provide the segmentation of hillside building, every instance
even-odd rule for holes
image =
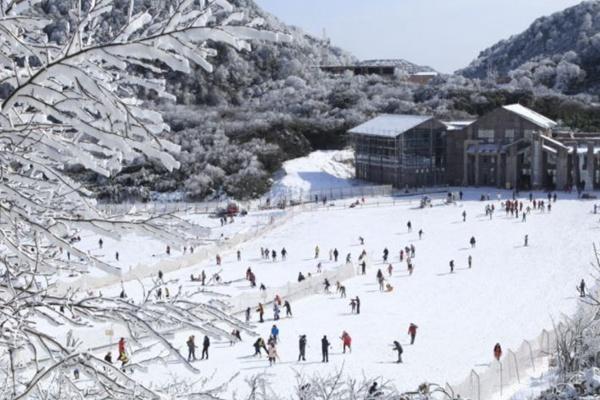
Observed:
[[[600,133],[577,133],[557,129],[557,123],[534,111],[518,104],[501,107],[473,121],[442,122],[431,116],[391,115],[382,115],[350,130],[355,148],[356,176],[360,179],[383,184],[391,184],[399,188],[443,185],[462,186],[491,186],[503,188],[533,189],[561,189],[578,185],[583,189],[600,189]]]

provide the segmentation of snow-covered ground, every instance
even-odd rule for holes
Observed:
[[[484,206],[490,203],[501,209],[495,191],[491,191],[492,202],[478,202],[480,191],[468,191],[468,199],[455,205],[444,205],[438,199],[432,208],[420,209],[416,198],[382,202],[377,208],[369,198],[363,207],[316,208],[299,213],[285,223],[222,254],[224,264],[218,268],[213,260],[166,274],[172,292],[180,286],[188,291],[200,288],[198,283],[189,281],[189,276],[204,270],[210,275],[218,270],[228,285],[211,286],[210,290],[232,296],[258,292],[244,280],[245,270],[251,266],[259,282],[271,287],[295,282],[299,272],[315,274],[318,261],[327,270],[336,269],[340,263],[329,262],[329,249],[338,248],[342,261],[349,252],[354,262],[364,248],[369,258],[366,276],[357,276],[345,282],[349,298],[341,299],[336,294],[318,294],[292,303],[294,317],[277,320],[281,339],[278,349],[281,361],[271,368],[265,358],[252,358],[254,338],[244,334],[243,342],[232,346],[225,342],[214,341],[209,361],[197,361],[204,375],[215,373],[215,380],[224,380],[237,371],[242,374],[229,389],[244,392],[244,378],[258,374],[268,377],[276,390],[289,391],[294,384],[296,372],[307,374],[328,374],[342,368],[349,375],[389,379],[401,390],[413,390],[422,381],[458,383],[474,368],[482,368],[492,360],[492,346],[499,341],[505,349],[517,347],[522,340],[537,336],[543,328],[552,328],[552,320],[573,312],[577,303],[575,287],[581,278],[588,278],[593,244],[600,228],[598,218],[591,213],[593,202],[559,198],[550,212],[533,211],[525,223],[498,210],[492,220],[484,215]],[[168,364],[169,374],[164,374],[164,366],[149,367],[142,380],[158,383],[173,375],[196,380],[182,365]],[[394,271],[388,281],[395,289],[389,293],[380,293],[375,277],[377,270],[386,268],[381,259],[384,247],[389,249]],[[410,277],[398,257],[399,249],[412,245],[416,246],[415,273]],[[273,324],[271,308],[267,308],[267,322],[258,324],[256,312],[251,313],[256,333],[266,340]],[[260,259],[260,247],[288,251],[287,260],[274,262]],[[329,364],[321,364],[320,338],[326,334],[333,344]],[[307,363],[297,363],[299,334],[308,335]],[[353,338],[352,354],[341,354],[341,330],[347,330]],[[397,366],[391,344],[397,339],[405,346],[404,363]],[[415,345],[408,345],[407,327],[412,321],[420,327]],[[173,344],[185,354],[185,340],[193,331],[183,331],[173,338]],[[361,298],[361,315],[350,314],[349,297]],[[139,282],[124,282],[124,286],[130,297],[139,297]],[[87,339],[91,347],[109,340],[98,330]],[[124,252],[136,253],[140,243],[119,243]],[[118,294],[121,284],[103,288],[105,294]],[[477,238],[477,248],[471,249],[468,242],[471,235]],[[449,274],[449,260],[456,262],[455,274]],[[467,269],[467,257],[473,256],[473,269]],[[113,243],[107,243],[104,251],[111,255]],[[313,258],[316,245],[320,247],[319,260]],[[523,247],[523,236],[528,234],[529,246]],[[236,249],[241,251],[242,262],[236,260]],[[412,221],[413,231],[407,232],[407,221]],[[358,236],[365,237],[365,246],[359,245]],[[462,211],[467,212],[467,222],[462,222]],[[115,336],[126,335],[116,327]],[[420,241],[417,232],[421,229],[425,232]],[[499,192],[505,199],[508,192]]]
[[[275,181],[270,193],[270,197],[275,198],[285,197],[289,198],[301,196],[309,193],[313,191],[332,189],[348,188],[358,183],[352,179],[354,176],[354,168],[353,163],[354,153],[350,150],[344,150],[342,151],[315,151],[305,157],[290,160],[285,162],[281,170],[275,174]]]

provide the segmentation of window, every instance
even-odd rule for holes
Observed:
[[[478,136],[481,139],[494,139],[494,130],[492,129],[479,129]]]
[[[509,129],[505,130],[505,138],[508,139],[514,139],[515,135],[515,130],[513,129]]]

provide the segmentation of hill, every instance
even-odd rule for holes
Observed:
[[[587,93],[600,94],[600,1],[594,0],[585,2],[552,15],[537,19],[526,31],[502,41],[483,51],[476,60],[457,73],[469,78],[490,78],[513,82],[524,88],[542,86],[567,94]]]

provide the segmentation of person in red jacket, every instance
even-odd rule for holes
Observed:
[[[351,344],[352,340],[349,334],[345,331],[343,331],[342,336],[339,338],[342,340],[343,344],[343,352],[344,354],[346,352],[346,348],[348,348],[349,352],[351,352]]]
[[[413,323],[410,323],[408,330],[408,334],[410,335],[411,339],[411,345],[415,344],[414,343],[417,332],[418,326]]]
[[[498,362],[502,355],[502,349],[500,344],[498,343],[496,343],[493,350],[494,356],[496,359]]]
[[[125,340],[123,337],[119,339],[118,345],[118,349],[119,355],[118,360],[122,362],[122,367],[123,367],[129,362],[128,358],[126,354],[125,344]]]

